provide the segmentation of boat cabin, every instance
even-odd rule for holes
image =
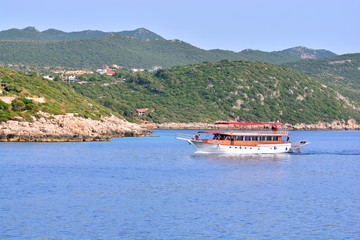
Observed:
[[[263,131],[253,132],[233,132],[233,131],[225,133],[226,132],[208,131],[201,131],[198,133],[212,133],[214,137],[206,139],[197,139],[203,143],[212,144],[230,145],[239,146],[256,146],[266,144],[279,144],[289,142],[287,131],[267,131],[261,132]]]

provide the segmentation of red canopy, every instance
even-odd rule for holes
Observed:
[[[216,124],[221,124],[238,125],[284,125],[283,123],[273,122],[216,122]]]
[[[216,134],[220,134],[220,132],[216,131],[200,131],[197,133],[209,133]]]

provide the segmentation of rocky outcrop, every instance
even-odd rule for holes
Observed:
[[[293,125],[290,124],[286,124],[286,128],[290,130],[360,130],[360,125],[356,123],[356,121],[352,119],[351,119],[346,122],[344,120],[340,121],[337,120],[332,122],[333,123],[320,122],[316,124],[308,124],[300,123]]]
[[[37,142],[55,142],[90,141],[109,141],[112,137],[147,136],[151,135],[153,132],[138,125],[120,119],[114,116],[106,117],[101,120],[95,120],[82,118],[71,115],[56,115],[46,118],[44,117],[32,122],[7,121],[0,124],[0,141]]]
[[[270,125],[266,126],[238,125],[222,125],[203,123],[198,123],[195,122],[191,123],[164,123],[160,124],[152,123],[141,124],[142,127],[153,129],[244,129],[249,130],[266,129],[270,129],[271,127]],[[344,121],[333,121],[332,123],[320,122],[316,124],[308,124],[300,123],[292,125],[293,124],[285,124],[286,129],[291,130],[360,130],[360,125],[355,122],[357,121],[351,119],[346,122]]]

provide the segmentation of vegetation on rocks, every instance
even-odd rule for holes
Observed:
[[[52,114],[59,114],[74,113],[79,116],[95,119],[99,119],[102,115],[106,116],[111,115],[111,111],[108,109],[98,104],[92,100],[77,93],[65,83],[52,81],[38,77],[36,73],[26,74],[21,73],[5,68],[0,68],[0,82],[2,85],[0,92],[0,121],[5,121],[13,119],[33,121],[33,117],[40,118],[37,112],[42,112]]]
[[[142,108],[155,109],[149,112],[142,118],[153,122],[212,122],[219,120],[256,121],[273,121],[277,120],[290,123],[304,123],[331,122],[335,120],[350,119],[360,120],[359,105],[354,105],[330,88],[311,78],[296,71],[271,64],[257,62],[224,60],[216,63],[204,62],[206,63],[174,67],[170,69],[165,69],[152,73],[126,74],[118,74],[117,79],[107,80],[94,80],[90,83],[81,85],[77,84],[72,85],[76,91],[127,117],[136,117],[135,108]]]
[[[283,66],[291,68],[317,79],[321,82],[329,86],[338,91],[343,95],[356,102],[360,105],[360,52],[355,54],[347,54],[331,58],[308,60],[304,60],[293,62],[283,64]]]

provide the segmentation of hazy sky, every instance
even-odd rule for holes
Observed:
[[[112,31],[132,30],[143,26],[167,39],[179,39],[203,49],[220,49],[238,51],[250,48],[266,51],[275,51],[297,46],[304,46],[316,49],[327,49],[339,54],[360,52],[360,0],[247,0],[117,0],[106,0],[100,1],[85,0],[0,0],[0,30],[6,30],[12,28],[24,28],[32,25],[41,31],[51,28],[67,31],[93,30]]]

